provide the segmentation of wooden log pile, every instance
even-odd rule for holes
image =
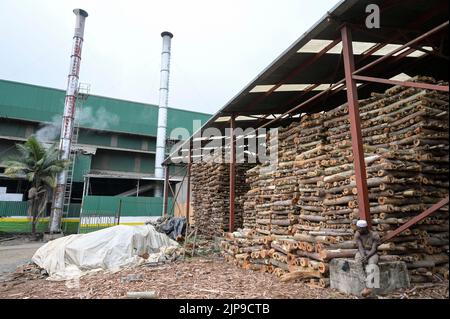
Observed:
[[[210,237],[219,236],[225,231],[229,231],[229,164],[225,163],[203,162],[197,162],[192,164],[192,175],[191,179],[192,189],[192,204],[195,222],[201,234]],[[254,165],[246,163],[236,164],[235,211],[235,229],[243,226],[243,195],[247,193],[249,189],[248,185],[245,181],[245,173]]]
[[[246,173],[250,189],[245,198],[244,206],[244,224],[247,229],[240,233],[229,234],[222,244],[228,251],[227,260],[235,262],[234,256],[239,253],[244,262],[240,266],[274,273],[284,280],[300,279],[309,281],[311,285],[325,288],[328,284],[328,260],[339,257],[353,257],[357,249],[353,240],[355,222],[359,218],[356,182],[354,172],[347,104],[326,113],[303,116],[300,121],[279,129],[279,162],[276,170],[263,171],[269,164],[259,165]],[[448,142],[448,95],[433,91],[395,86],[382,94],[374,94],[368,99],[360,101],[360,114],[373,230],[384,236],[447,195],[449,163]],[[449,239],[448,206],[390,241],[379,246],[381,261],[402,260],[406,262],[413,282],[425,282],[433,280],[437,274],[448,279],[448,255]],[[418,78],[422,82],[436,83],[432,78]],[[264,242],[252,245],[255,238]]]
[[[261,165],[257,165],[246,172],[246,182],[249,186],[249,191],[241,196],[241,202],[243,209],[243,227],[247,229],[252,229],[256,228],[256,211],[257,197],[260,192],[260,183],[261,185],[260,171]]]
[[[261,236],[270,234],[270,230],[271,226],[270,222],[271,214],[272,198],[275,187],[273,173],[276,169],[276,165],[268,160],[263,163],[258,165],[247,171],[246,179],[250,189],[245,196],[245,200],[243,205],[244,209],[244,219],[243,224],[247,227],[253,229]],[[266,137],[267,148],[275,146],[272,141],[277,141],[277,136],[268,133]]]

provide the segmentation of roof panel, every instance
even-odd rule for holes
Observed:
[[[395,1],[387,0],[344,0],[330,10],[313,26],[279,56],[211,118],[203,128],[218,124],[213,121],[222,115],[239,114],[262,114],[266,112],[283,113],[294,106],[311,98],[319,92],[287,92],[283,89],[275,90],[272,94],[249,92],[257,86],[266,85],[272,87],[276,84],[323,84],[340,81],[344,75],[340,54],[326,54],[316,60],[313,53],[297,53],[300,49],[313,39],[330,40],[340,40],[340,27],[344,22],[351,27],[353,41],[365,43],[387,43],[388,45],[378,51],[378,55],[383,55],[395,48],[392,44],[404,44],[421,34],[443,23],[448,21],[448,0],[417,0],[413,1],[399,0]],[[413,76],[417,74],[432,76],[438,79],[448,80],[448,59],[441,59],[431,55],[423,56],[418,53],[414,52],[407,58],[399,60],[394,57],[388,59],[365,75],[378,76],[389,78],[403,72],[407,73]],[[308,112],[326,110],[346,102],[346,93],[342,90],[331,98],[327,95],[315,105],[308,105],[302,111]],[[378,29],[369,29],[365,26],[366,8],[368,4],[376,4],[380,7],[382,28]],[[448,34],[443,38],[435,36],[427,39],[427,43],[421,45],[438,47],[442,44],[442,53],[448,56]],[[383,85],[366,83],[358,90],[361,99],[367,96],[372,92],[384,89]],[[365,59],[364,65],[380,57],[372,56]],[[306,65],[301,71],[293,72],[302,65]],[[364,50],[363,44],[356,51]],[[267,87],[259,91],[267,92]],[[356,56],[356,63],[358,68],[358,56]],[[339,52],[339,47],[334,51]]]

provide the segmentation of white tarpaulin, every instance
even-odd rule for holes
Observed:
[[[32,261],[48,272],[50,280],[63,280],[77,278],[89,271],[96,271],[101,269],[116,271],[122,267],[134,265],[147,261],[141,257],[145,253],[149,254],[149,260],[154,260],[159,258],[162,253],[169,251],[173,252],[174,249],[167,249],[178,247],[178,243],[164,234],[157,232],[152,225],[134,226],[119,225],[90,233],[71,235],[50,241],[38,249],[32,258]]]

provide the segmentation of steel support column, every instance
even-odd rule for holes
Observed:
[[[141,180],[137,179],[136,193],[136,197],[139,197],[140,185],[140,181]]]
[[[187,174],[187,184],[186,203],[186,220],[188,226],[190,222],[190,199],[191,183],[191,179],[192,159],[192,144],[190,140],[189,143],[188,155]]]
[[[359,106],[356,82],[352,77],[352,75],[355,69],[351,32],[348,26],[343,26],[341,30],[343,51],[344,66],[345,72],[345,80],[347,91],[347,96],[349,112],[350,127],[353,155],[354,169],[355,173],[357,190],[357,195],[359,214],[359,218],[366,220],[370,228],[371,224],[369,201],[366,174],[366,169],[364,159],[364,154],[359,111]]]
[[[235,214],[235,185],[236,163],[235,165],[236,159],[235,136],[235,115],[233,114],[230,119],[230,153],[229,178],[230,176],[229,185],[229,232],[234,232]]]
[[[163,215],[164,217],[167,216],[168,202],[168,194],[169,188],[168,190],[169,178],[169,167],[170,166],[166,165],[163,167],[165,168],[164,185],[163,204]]]

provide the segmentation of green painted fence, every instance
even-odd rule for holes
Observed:
[[[163,198],[149,197],[134,197],[112,196],[85,196],[83,202],[83,206],[82,210],[83,214],[110,215],[118,213],[120,210],[120,216],[161,216],[163,204]],[[172,198],[168,199],[169,208],[172,206]]]
[[[21,233],[26,233],[31,232],[31,219],[27,218],[28,214],[28,201],[0,201],[0,232]],[[63,219],[62,228],[65,233],[76,233],[78,229],[78,219],[80,212],[81,204],[71,204],[69,207],[69,214]],[[40,219],[37,225],[37,232],[45,232],[48,228],[48,216]]]
[[[27,216],[28,205],[28,201],[0,201],[0,217],[19,216]]]
[[[100,196],[85,196],[83,202],[82,213],[80,217],[79,229],[78,233],[87,233],[116,225],[120,222],[127,224],[144,223],[141,217],[162,216],[163,198],[147,197]],[[172,205],[172,199],[169,197],[169,205]]]
[[[83,216],[109,217],[113,218],[120,213],[120,217],[140,217],[161,216],[163,204],[163,198],[147,197],[123,197],[101,196],[85,196],[83,203]],[[28,202],[24,201],[0,201],[0,232],[11,232],[22,233],[31,231],[31,219],[27,218]],[[62,228],[65,233],[78,233],[81,204],[71,204],[69,208],[69,214],[63,218]],[[47,231],[48,225],[48,216],[41,219],[37,226],[37,231],[42,232]],[[168,210],[170,215],[173,202],[172,198],[169,197],[168,202]]]

